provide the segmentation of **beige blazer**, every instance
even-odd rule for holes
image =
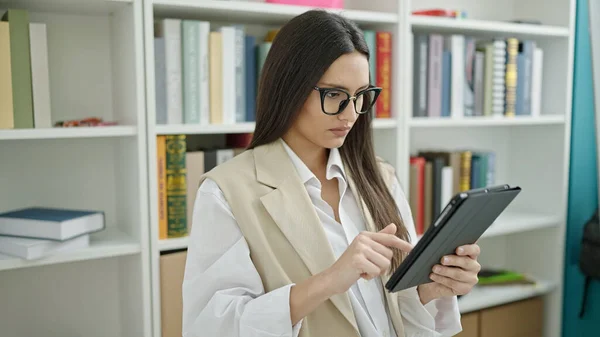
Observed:
[[[333,252],[309,196],[280,140],[246,151],[203,175],[200,182],[207,178],[213,179],[222,191],[249,246],[251,259],[260,274],[266,293],[291,283],[299,283],[305,279],[330,267],[335,261]],[[304,319],[298,337],[343,337],[360,336],[348,295],[344,293],[332,297],[321,305]],[[397,336],[404,336],[404,329],[400,313],[397,293],[391,294],[385,291],[386,304]],[[371,217],[361,199],[356,194],[354,184],[349,176],[349,184],[363,211],[366,227],[370,232],[375,230]],[[394,171],[391,166],[380,161],[380,167],[387,183],[391,186]],[[381,276],[383,284],[387,281],[388,276]]]

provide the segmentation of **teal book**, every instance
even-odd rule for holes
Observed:
[[[365,40],[369,50],[369,56],[370,78],[371,84],[376,84],[376,63],[377,65],[376,58],[376,32],[373,30],[364,30],[363,32]]]

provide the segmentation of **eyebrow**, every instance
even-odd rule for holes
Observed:
[[[323,85],[336,88],[343,89],[347,91],[351,91],[348,88],[342,85],[337,84],[333,83],[323,82],[322,81]],[[359,91],[365,89],[370,86],[370,84],[366,84],[356,90]]]

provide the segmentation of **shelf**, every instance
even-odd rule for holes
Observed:
[[[294,17],[312,8],[311,7],[266,3],[262,2],[206,0],[202,1],[192,0],[156,0],[153,2],[155,16],[162,17],[171,17],[188,18],[201,16],[202,20],[268,24],[282,24]],[[381,12],[350,10],[329,9],[325,10],[341,14],[359,24],[394,24],[398,22],[398,15]]]
[[[184,249],[188,247],[189,237],[181,237],[183,238],[178,238],[159,240],[158,243],[158,247],[159,251],[167,251],[171,250]]]
[[[0,8],[19,8],[34,12],[49,12],[69,14],[90,14],[94,15],[101,14],[108,14],[116,12],[132,4],[134,0],[3,0],[0,4]]]
[[[99,127],[70,127],[64,128],[60,127],[54,128],[24,129],[8,129],[0,130],[0,140],[13,140],[36,139],[53,139],[76,138],[89,138],[112,137],[117,137],[134,136],[138,133],[136,127],[132,126],[103,126]]]
[[[559,226],[561,222],[561,218],[555,215],[541,214],[511,211],[508,211],[501,214],[487,230],[483,234],[480,238],[488,238],[518,233],[540,229],[549,228]],[[421,239],[422,235],[418,235],[415,244]]]
[[[415,128],[448,127],[467,127],[471,126],[475,127],[482,126],[508,126],[531,125],[560,125],[565,123],[565,119],[564,115],[545,115],[537,117],[526,116],[504,117],[489,117],[485,116],[456,118],[446,117],[411,117],[408,123],[410,127]]]
[[[552,283],[544,281],[539,281],[534,285],[517,285],[495,286],[475,286],[470,293],[461,297],[458,301],[459,309],[462,314],[496,306],[513,302],[549,293],[554,287]]]
[[[544,37],[554,37],[565,38],[569,36],[569,29],[564,27],[540,25],[509,23],[510,22],[463,19],[443,18],[413,15],[409,20],[414,31],[423,31],[443,33],[452,33],[475,34],[482,36],[493,36],[502,37],[511,36],[523,38]]]
[[[89,247],[72,251],[66,251],[47,256],[43,258],[35,260],[26,260],[7,255],[0,254],[0,270],[5,270],[56,264],[60,263],[80,261],[122,256],[130,255],[139,253],[141,249],[140,245],[127,235],[116,230],[108,229],[102,232],[93,234],[91,238]]]
[[[521,212],[511,212],[507,211],[499,216],[495,221],[482,236],[482,238],[498,236],[511,234],[534,230],[539,229],[555,227],[561,223],[560,217],[554,215],[536,214]]]
[[[154,128],[157,135],[193,134],[223,134],[246,133],[254,133],[255,123],[251,122],[247,123],[229,124],[219,124],[207,125],[189,124],[167,125],[158,125]],[[375,119],[373,122],[373,129],[389,129],[394,128],[398,125],[395,119]]]

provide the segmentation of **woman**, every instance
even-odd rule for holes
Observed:
[[[407,252],[416,236],[409,206],[390,165],[376,158],[371,138],[371,109],[381,90],[369,84],[368,50],[360,30],[342,17],[317,10],[307,12],[293,19],[278,32],[264,65],[258,93],[256,130],[248,150],[204,175],[197,194],[183,288],[183,336],[260,337],[282,336],[321,337],[430,336],[453,335],[461,330],[456,294],[466,294],[477,281],[479,246],[464,246],[433,270],[430,283],[391,294],[382,286]]]

